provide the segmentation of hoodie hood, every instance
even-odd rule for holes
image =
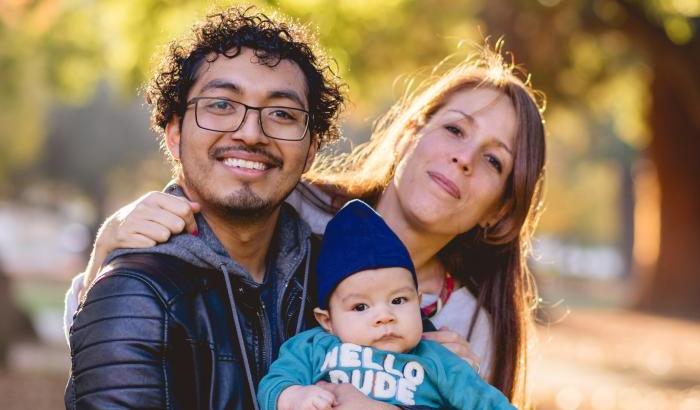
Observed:
[[[185,261],[200,268],[222,269],[247,281],[250,285],[257,286],[249,272],[229,256],[227,252],[201,213],[196,213],[195,218],[199,233],[198,237],[187,233],[173,235],[167,242],[148,248],[138,248],[118,249],[109,254],[105,262],[106,265],[121,255],[150,253],[169,255]],[[295,210],[288,204],[282,202],[274,234],[268,252],[270,257],[267,274],[281,274],[285,281],[292,276],[309,250],[308,240],[311,234],[309,226],[299,218]],[[175,196],[186,197],[181,187],[172,181],[165,187],[164,192]]]

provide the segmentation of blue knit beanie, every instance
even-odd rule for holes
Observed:
[[[328,224],[324,236],[317,264],[317,274],[318,306],[323,309],[327,309],[329,300],[332,293],[341,281],[355,273],[367,270],[394,267],[401,267],[407,269],[412,275],[414,282],[417,286],[415,269],[407,249],[398,237],[378,214],[374,210],[361,200],[352,200],[345,205]]]

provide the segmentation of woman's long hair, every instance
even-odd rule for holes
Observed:
[[[376,123],[370,140],[343,156],[321,157],[305,178],[312,183],[328,187],[348,197],[364,198],[374,202],[393,178],[397,166],[423,126],[457,91],[484,86],[499,90],[509,97],[516,111],[518,127],[515,142],[513,171],[507,180],[502,200],[503,206],[502,218],[493,226],[485,229],[478,226],[454,238],[438,255],[445,267],[476,295],[479,305],[491,314],[494,358],[492,383],[520,408],[527,407],[525,380],[528,333],[537,299],[534,282],[526,264],[530,241],[542,207],[542,184],[544,179],[545,141],[542,114],[545,105],[543,95],[530,87],[529,79],[521,80],[514,65],[503,62],[500,40],[494,50],[486,46],[480,52],[445,71],[443,61],[431,76],[413,89],[409,86],[403,97]],[[470,337],[475,322],[474,318],[469,333]]]

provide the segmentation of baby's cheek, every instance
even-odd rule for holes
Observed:
[[[347,317],[343,321],[343,323],[338,323],[337,326],[334,326],[335,334],[343,343],[351,343],[361,345],[365,345],[368,343],[366,331],[362,326],[358,326],[358,319],[356,318]]]

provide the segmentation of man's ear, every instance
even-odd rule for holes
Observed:
[[[317,321],[325,331],[326,330],[328,333],[333,334],[332,325],[329,311],[316,307],[318,308],[314,308],[314,315]]]
[[[320,144],[319,140],[315,137],[311,136],[310,146],[305,160],[305,164],[304,168],[303,173],[305,173],[310,169],[312,165],[319,148]]]
[[[181,123],[180,118],[174,115],[167,124],[165,128],[165,143],[170,154],[175,160],[180,161],[180,151],[181,129],[180,125]]]

